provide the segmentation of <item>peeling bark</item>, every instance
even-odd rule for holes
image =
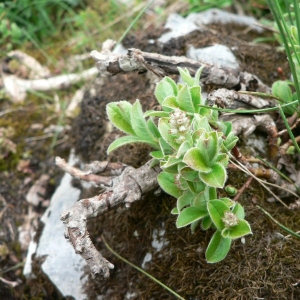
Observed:
[[[137,169],[128,166],[124,168],[119,176],[113,177],[107,177],[105,181],[103,176],[92,174],[94,177],[81,177],[85,172],[70,166],[62,159],[57,156],[56,162],[60,167],[72,175],[88,181],[92,181],[98,183],[102,182],[106,189],[103,193],[94,197],[80,200],[73,206],[61,214],[61,220],[66,225],[65,237],[71,241],[76,253],[82,256],[90,267],[93,277],[109,278],[109,269],[113,269],[115,266],[108,261],[97,251],[90,238],[86,227],[88,219],[104,213],[111,208],[123,203],[128,208],[136,201],[140,200],[144,194],[158,187],[157,176],[160,172],[160,167],[151,168],[151,161]]]

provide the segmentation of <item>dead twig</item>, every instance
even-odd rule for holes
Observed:
[[[96,182],[102,182],[106,188],[105,192],[91,198],[80,200],[73,206],[61,214],[61,219],[66,226],[65,237],[70,240],[76,252],[82,256],[90,267],[93,277],[101,277],[105,278],[109,277],[109,269],[115,267],[99,253],[93,244],[89,236],[86,225],[88,219],[104,213],[111,208],[123,203],[128,209],[132,203],[141,199],[143,194],[158,187],[157,176],[160,172],[160,167],[151,168],[151,161],[137,169],[129,166],[124,168],[119,176],[105,180],[102,175]],[[62,158],[56,158],[57,164],[70,174],[79,178],[87,178],[91,175],[98,176],[93,174],[87,174],[75,168],[70,166]],[[95,177],[93,177],[93,182]]]
[[[138,49],[130,48],[125,55],[116,54],[107,50],[100,52],[93,50],[90,55],[94,60],[101,75],[114,75],[119,73],[134,72],[132,71],[144,72],[148,69],[160,77],[172,74],[179,74],[178,67],[187,68],[193,76],[201,66],[205,66],[205,67],[201,75],[201,81],[203,85],[211,85],[230,89],[245,86],[250,90],[254,90],[261,92],[269,92],[270,88],[263,84],[258,77],[252,74],[233,69],[220,67],[208,64],[202,61],[197,61],[189,59],[183,56],[167,56],[155,53],[144,52]]]

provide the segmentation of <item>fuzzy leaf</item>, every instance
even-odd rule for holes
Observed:
[[[132,106],[131,117],[131,125],[134,131],[137,136],[144,139],[145,140],[149,140],[149,142],[153,142],[155,140],[153,136],[149,131],[146,121],[143,114],[141,105],[138,99]]]
[[[171,211],[171,214],[176,215],[180,214],[179,213],[178,209],[177,208],[176,206],[175,209],[174,207]]]
[[[292,94],[291,89],[288,82],[287,81],[277,80],[279,81],[275,81],[272,86],[272,94],[282,99],[284,103],[288,103],[292,101]]]
[[[136,136],[128,135],[129,136],[124,136],[117,139],[108,146],[107,153],[108,155],[113,151],[118,148],[128,144],[137,143],[144,143],[149,145],[153,147],[154,148],[158,148],[157,144],[153,142],[146,140],[141,139],[141,138]]]
[[[165,99],[166,97],[171,96],[177,96],[178,90],[176,83],[170,78],[168,77],[166,77],[160,81],[157,85],[154,93],[156,98],[160,105],[162,105],[162,103]]]
[[[167,117],[169,116],[169,112],[164,111],[160,111],[151,110],[147,111],[144,114],[145,119],[147,117],[159,117],[159,118],[163,117]]]
[[[199,149],[195,147],[189,149],[184,156],[182,161],[188,165],[191,168],[195,170],[200,172],[207,173],[212,172],[212,170],[208,164],[209,163],[206,158],[207,157],[204,157]]]
[[[222,219],[224,216],[225,211],[227,211],[229,210],[227,205],[223,202],[219,200],[212,200],[207,203],[207,208],[211,219],[214,224],[219,231],[221,231],[223,230],[225,226],[223,221]]]
[[[227,174],[225,169],[224,166],[219,163],[216,163],[212,165],[211,170],[209,173],[199,173],[199,175],[200,179],[208,185],[212,187],[219,188],[223,188],[225,183],[227,179]]]
[[[243,206],[242,206],[238,203],[236,203],[232,211],[237,217],[239,219],[243,219],[245,218],[245,214]]]
[[[173,150],[169,144],[161,137],[157,140],[159,141],[159,145],[161,150],[165,157],[166,154],[167,155],[172,154],[173,152]]]
[[[125,101],[121,101],[119,102],[113,102],[109,103],[106,107],[106,110],[108,117],[112,124],[120,130],[128,134],[134,135],[135,133],[131,125],[130,116],[132,108],[132,106],[129,102]]]
[[[189,207],[182,210],[177,219],[176,226],[178,228],[180,228],[188,225],[202,218],[207,215],[207,211],[201,208],[197,207]]]
[[[197,146],[200,152],[202,157],[205,158],[206,162],[206,166],[211,166],[212,164],[216,159],[216,157],[219,151],[218,143],[218,139],[217,132],[214,131],[209,134],[204,134],[198,139]]]
[[[188,167],[183,167],[185,168],[181,168],[180,173],[182,177],[189,181],[195,182],[200,180],[199,179],[198,171],[196,171]]]
[[[224,238],[237,239],[249,234],[252,234],[251,228],[249,224],[246,220],[239,220],[239,221],[238,225],[232,226],[234,227],[225,228],[221,231],[223,232],[221,233]]]
[[[183,142],[180,146],[177,152],[176,157],[179,158],[183,156],[189,149],[193,147],[191,143],[190,142],[186,140],[186,141]]]
[[[207,207],[207,200],[208,200],[206,196],[207,196],[205,192],[206,191],[203,191],[199,193],[195,196],[194,197],[193,202],[193,206],[200,207],[206,210],[207,210],[206,205]]]
[[[177,98],[174,96],[169,96],[167,97],[166,97],[162,103],[162,107],[163,107],[172,108],[170,109],[178,108],[179,106],[178,101],[177,103]]]
[[[161,137],[160,133],[159,132],[157,127],[152,118],[149,118],[146,123],[147,123],[147,126],[149,131],[152,135],[154,137],[157,139]]]
[[[197,220],[197,221],[191,223],[190,227],[191,229],[191,233],[194,234],[195,230],[198,225],[200,221],[201,220]]]
[[[158,150],[160,151],[154,151],[150,152],[150,156],[156,159],[160,159],[159,160],[164,158],[164,156],[162,152],[163,151]]]
[[[178,66],[178,70],[181,76],[183,81],[189,86],[192,87],[194,84],[194,80],[190,74],[187,68],[183,69],[179,67]]]
[[[212,131],[208,121],[207,117],[203,116],[202,118],[199,114],[195,114],[194,117],[193,123],[193,127],[195,131],[199,129],[204,129],[208,132]]]
[[[205,67],[206,66],[201,66],[197,71],[194,78],[194,86],[199,86],[200,84],[200,80],[201,74],[203,70]],[[205,104],[204,102],[203,105]]]
[[[178,92],[177,101],[179,105],[179,106],[182,110],[187,112],[194,113],[195,111],[190,92],[187,85],[184,85],[182,89]]]
[[[210,218],[210,216],[206,216],[202,219],[201,226],[203,230],[208,230],[212,224],[212,222]]]
[[[235,133],[231,132],[230,132],[227,137],[223,142],[223,144],[228,152],[229,151],[236,145],[236,144],[238,140],[238,137],[233,134]]]
[[[228,198],[220,198],[217,200],[222,201],[226,206],[227,204],[228,209],[229,209],[235,205],[236,203],[236,202]],[[234,213],[236,214],[235,211]]]
[[[177,208],[179,212],[186,206],[190,206],[191,202],[191,200],[193,197],[193,193],[190,192],[190,190],[186,190],[177,200]]]
[[[199,112],[200,108],[199,106],[201,103],[201,87],[199,86],[194,86],[190,88],[189,87],[190,94],[191,96],[194,109],[195,112]]]
[[[176,183],[175,185],[175,176],[172,174],[166,172],[162,172],[158,175],[157,179],[160,186],[165,192],[176,198],[178,198],[181,194],[181,192],[178,187]]]
[[[216,263],[224,259],[227,255],[230,249],[231,243],[232,240],[228,238],[224,238],[222,237],[220,232],[218,231],[216,232],[215,232],[211,239],[211,240],[206,250],[206,259],[208,263]]]

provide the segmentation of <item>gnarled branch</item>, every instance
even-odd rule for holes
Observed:
[[[105,278],[109,277],[109,269],[115,267],[99,253],[93,244],[89,236],[86,225],[88,219],[104,213],[111,208],[123,203],[128,209],[132,203],[141,199],[143,194],[158,187],[157,176],[160,172],[160,167],[151,168],[151,161],[150,161],[138,169],[131,167],[125,167],[120,175],[115,177],[108,177],[104,181],[104,177],[93,174],[93,177],[91,181],[99,183],[103,182],[107,189],[99,195],[86,199],[82,199],[69,209],[65,211],[61,214],[61,219],[66,226],[65,237],[70,240],[76,252],[82,256],[90,267],[93,277]],[[79,177],[83,172],[75,168],[70,166],[62,159],[57,156],[56,162],[60,167],[71,174]],[[90,180],[89,176],[86,180]]]

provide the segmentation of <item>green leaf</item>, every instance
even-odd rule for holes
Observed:
[[[157,179],[160,186],[165,192],[178,199],[181,194],[181,192],[175,182],[175,176],[172,174],[166,172],[162,172],[158,175]]]
[[[178,66],[178,70],[181,76],[183,81],[189,86],[192,87],[194,84],[194,80],[190,74],[187,68],[183,69],[179,67]]]
[[[113,142],[110,145],[107,150],[107,153],[108,155],[113,151],[118,148],[128,144],[137,143],[144,143],[149,145],[153,147],[154,148],[158,148],[158,146],[156,143],[146,140],[141,139],[140,137],[130,135],[128,136],[124,136],[117,139]]]
[[[199,112],[200,108],[199,106],[201,103],[201,87],[199,86],[194,86],[190,88],[189,87],[190,94],[191,96],[194,109],[195,112]]]
[[[176,137],[172,136],[169,131],[170,131],[169,118],[161,118],[159,121],[158,125],[158,129],[162,137],[172,148],[176,150],[179,148],[179,143],[178,145],[175,141]]]
[[[162,107],[165,107],[173,109],[175,108],[179,108],[179,103],[178,105],[177,98],[174,96],[169,96],[167,97],[166,97],[164,101],[162,103]]]
[[[177,199],[177,208],[179,212],[186,206],[189,206],[194,195],[193,194],[190,190],[185,190],[182,195]]]
[[[151,110],[147,111],[144,114],[145,119],[147,117],[159,117],[159,118],[163,117],[167,117],[169,116],[169,112],[164,111],[160,111]]]
[[[190,227],[191,225],[190,229],[191,227],[191,233],[194,234],[195,230],[198,225],[200,221],[201,220],[198,220],[196,221],[192,223],[191,223]]]
[[[193,104],[191,95],[187,85],[184,85],[182,89],[178,92],[177,101],[179,105],[179,106],[182,110],[187,112],[194,113],[195,111],[194,105]]]
[[[200,179],[208,185],[212,187],[219,188],[223,188],[225,183],[227,179],[227,174],[225,169],[224,166],[219,163],[216,163],[212,165],[211,170],[209,173],[199,173],[199,175]]]
[[[208,120],[206,116],[201,117],[199,114],[194,114],[194,119],[192,124],[195,131],[199,129],[205,129],[205,131],[210,132],[211,130],[211,128],[209,124]]]
[[[207,206],[208,211],[211,219],[214,224],[219,231],[221,231],[223,230],[225,226],[223,221],[222,219],[224,216],[225,211],[229,211],[228,206],[223,202],[219,200],[210,200],[212,201],[208,201]]]
[[[235,239],[240,238],[246,235],[251,234],[252,234],[251,228],[249,224],[246,220],[239,220],[239,224],[228,228],[224,228],[221,233],[221,235],[225,238]]]
[[[199,176],[198,171],[196,171],[188,167],[183,167],[185,168],[181,168],[179,173],[180,173],[182,177],[189,181],[190,181],[194,182],[199,181]]]
[[[203,191],[199,193],[195,196],[194,197],[193,202],[193,206],[200,207],[206,210],[207,210],[206,205],[207,207],[207,196],[205,192],[206,191]]]
[[[216,188],[210,187],[208,187],[209,191],[209,199],[212,200],[217,199],[217,192]]]
[[[165,163],[163,167],[165,168],[177,165],[181,162],[181,159],[179,158],[174,157],[170,156],[166,163]],[[177,172],[177,167],[176,170]]]
[[[215,161],[217,157],[216,157],[219,151],[218,140],[217,132],[213,131],[208,134],[204,134],[198,139],[197,146],[199,150],[201,153],[201,157],[205,158],[206,162],[206,166],[211,166],[214,161]]]
[[[287,81],[277,80],[279,81],[275,81],[272,86],[272,94],[282,99],[284,103],[288,103],[292,101],[292,94],[291,89],[288,82]]]
[[[156,86],[154,94],[156,98],[160,105],[162,105],[163,102],[166,97],[171,96],[177,96],[178,90],[176,83],[170,78],[168,77],[166,77],[160,81]]]
[[[177,152],[176,157],[179,158],[183,156],[189,149],[193,147],[191,143],[187,140],[183,142],[180,146]]]
[[[201,85],[200,84],[200,80],[201,74],[203,70],[205,67],[206,66],[201,66],[197,71],[194,78],[194,84],[192,85],[197,86]],[[205,104],[204,102],[203,105]]]
[[[236,203],[236,202],[228,198],[220,198],[217,200],[222,201],[226,206],[227,204],[228,209],[229,209],[235,205]]]
[[[176,226],[178,228],[180,228],[188,225],[202,218],[207,215],[207,211],[201,208],[197,207],[189,207],[182,210],[177,219]]]
[[[131,115],[131,125],[136,135],[145,140],[149,140],[151,142],[155,141],[154,137],[150,132],[143,114],[141,105],[138,99],[132,106]]]
[[[165,157],[166,154],[167,155],[168,155],[173,153],[173,149],[171,147],[163,138],[159,138],[158,141],[159,141],[159,145],[161,150]]]
[[[232,240],[228,238],[224,238],[222,237],[220,232],[218,231],[216,232],[215,232],[211,239],[211,240],[206,250],[206,259],[208,263],[216,263],[224,259],[227,255],[230,249],[231,243]]]
[[[204,230],[208,230],[210,227],[212,223],[211,218],[210,220],[210,216],[205,216],[202,220],[201,224],[201,228]]]
[[[212,170],[208,164],[209,164],[205,156],[204,158],[202,154],[200,151],[197,147],[192,147],[194,148],[189,149],[184,156],[182,161],[188,165],[191,168],[200,172],[207,173],[211,172]]]
[[[236,215],[238,219],[243,219],[245,218],[245,214],[243,206],[242,206],[238,203],[237,202],[232,210],[232,212]]]
[[[164,158],[164,156],[162,152],[163,151],[158,150],[160,151],[154,151],[150,152],[150,156],[156,159],[159,159],[160,160]]]
[[[230,151],[236,144],[238,140],[238,137],[234,135],[233,131],[232,133],[231,131],[223,142],[224,147],[225,145],[226,151]]]
[[[177,208],[176,206],[175,209],[174,207],[171,211],[171,214],[176,215],[180,214],[179,213],[178,209]]]
[[[149,131],[152,135],[154,137],[157,139],[161,137],[161,136],[156,125],[153,120],[153,118],[149,118],[146,123],[147,123],[147,126]]]
[[[108,117],[112,124],[120,130],[128,134],[134,135],[135,133],[131,125],[130,116],[132,108],[132,106],[129,102],[125,101],[121,101],[119,102],[113,102],[109,103],[106,107],[106,110]]]
[[[222,153],[218,155],[216,161],[217,162],[224,166],[226,168],[228,165],[229,157],[226,153]]]

